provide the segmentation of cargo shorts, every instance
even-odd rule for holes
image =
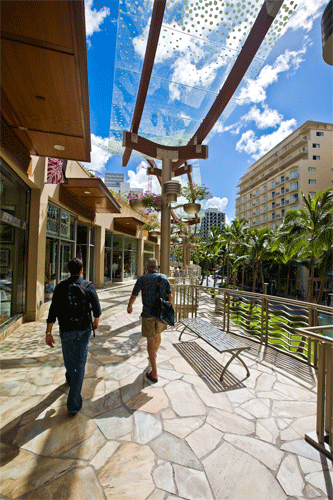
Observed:
[[[144,318],[143,316],[142,321],[142,336],[147,338],[150,337],[154,337],[157,335],[161,334],[162,331],[166,330],[167,326],[163,323],[159,321],[155,318]]]

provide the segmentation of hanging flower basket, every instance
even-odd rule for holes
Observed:
[[[145,209],[147,206],[145,201],[141,199],[130,199],[129,201],[131,208],[135,210],[135,211],[139,211]]]
[[[199,212],[201,208],[201,204],[197,203],[186,203],[188,204],[184,204],[183,209],[184,207],[185,212],[189,214],[195,214]]]
[[[158,237],[160,234],[160,232],[155,230],[152,230],[149,232],[150,236],[154,237]]]
[[[161,196],[147,191],[144,193],[129,193],[127,197],[129,201],[131,207],[135,210],[140,210],[145,209],[149,212],[156,211],[161,211]]]
[[[178,236],[182,238],[186,236],[186,233],[184,231],[180,231],[178,234]]]

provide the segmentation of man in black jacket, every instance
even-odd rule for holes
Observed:
[[[91,327],[97,330],[101,313],[99,300],[95,289],[92,283],[84,281],[82,277],[83,271],[83,263],[79,258],[74,258],[68,264],[68,270],[71,275],[68,279],[61,282],[55,288],[47,320],[46,340],[46,344],[53,348],[55,342],[51,332],[53,325],[58,317],[60,335],[62,346],[63,357],[66,370],[66,379],[70,387],[67,403],[68,412],[72,415],[76,414],[82,407],[82,400],[81,391],[85,372],[85,368],[91,331]],[[79,285],[79,289],[78,298],[82,292],[82,311],[78,318],[72,318],[70,314],[70,288],[72,284]],[[91,313],[92,309],[94,319],[92,322]],[[80,305],[79,301],[76,301],[76,305]]]

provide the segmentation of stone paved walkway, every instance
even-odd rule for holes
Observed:
[[[225,364],[225,359],[201,341],[197,342],[208,355],[204,360],[203,350],[198,348],[197,355],[208,375],[198,374],[175,348],[179,333],[176,328],[164,333],[158,359],[159,383],[150,386],[143,375],[148,366],[145,342],[140,333],[140,299],[135,302],[133,315],[126,314],[126,306],[132,284],[99,292],[103,313],[99,331],[91,341],[83,390],[83,409],[74,418],[67,415],[66,402],[68,388],[65,384],[60,342],[53,351],[44,344],[45,321],[25,324],[0,344],[2,367],[0,388],[2,481],[0,490],[1,498],[41,500],[181,500],[244,500],[323,499],[332,498],[332,463],[303,440],[304,433],[315,429],[316,396],[315,381],[307,367],[294,368],[286,357],[272,353],[263,356],[255,346],[244,354],[252,376],[241,382],[245,370],[237,360],[231,364],[229,381],[224,390],[217,390],[209,374],[209,366],[213,372],[216,363]],[[201,315],[215,318],[208,307]],[[182,341],[193,338],[184,334]]]

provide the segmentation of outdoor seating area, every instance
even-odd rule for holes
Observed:
[[[179,322],[185,326],[179,337],[179,341],[181,340],[181,336],[187,328],[200,338],[216,349],[219,353],[231,353],[231,356],[222,371],[220,378],[221,383],[226,371],[231,362],[236,358],[242,363],[246,370],[247,376],[251,375],[244,361],[239,356],[242,351],[249,349],[249,346],[245,345],[222,330],[214,326],[199,318],[193,319],[181,319]]]
[[[181,499],[198,500],[267,500],[315,498],[321,500],[332,498],[333,469],[331,460],[304,440],[304,435],[316,430],[317,394],[317,376],[313,367],[249,336],[240,340],[248,347],[240,353],[251,374],[244,381],[244,368],[236,357],[220,382],[221,371],[230,359],[230,353],[221,353],[202,339],[193,340],[193,335],[184,330],[180,343],[178,338],[185,326],[179,322],[163,333],[162,344],[158,354],[159,382],[151,386],[144,375],[148,368],[146,342],[141,336],[141,300],[135,302],[132,315],[126,315],[126,307],[133,283],[129,282],[98,291],[103,311],[99,328],[90,344],[83,390],[83,408],[75,417],[69,417],[66,410],[67,391],[60,342],[55,329],[56,346],[52,350],[44,344],[45,321],[25,323],[0,343],[2,378],[0,386],[2,480],[0,492],[1,498],[41,500],[54,499],[87,500],[96,499],[177,500]],[[210,295],[200,293],[196,315],[211,325],[222,328],[223,314],[215,312],[215,301]],[[237,339],[236,326],[230,322],[230,338]]]

